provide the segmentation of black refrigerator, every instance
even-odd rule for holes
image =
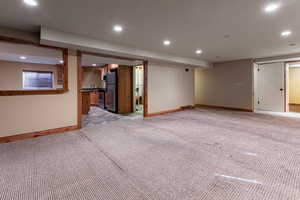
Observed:
[[[106,75],[106,109],[111,112],[117,113],[118,112],[118,108],[117,101],[118,101],[117,96],[117,90],[118,92],[117,83],[117,70],[113,70],[115,71],[112,71]]]

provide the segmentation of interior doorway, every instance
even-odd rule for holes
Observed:
[[[282,112],[300,112],[300,62],[280,62],[276,63],[255,64],[254,69],[254,110],[259,111]]]
[[[289,112],[293,112],[300,113],[300,61],[298,62],[289,62],[286,67],[287,69],[287,86],[288,90],[287,97],[287,102],[288,110]]]
[[[144,110],[143,107],[144,109],[144,67],[143,65],[139,65],[133,67],[133,89],[133,104],[134,112],[138,114],[143,114]]]
[[[144,103],[147,98],[145,91],[146,87],[144,76],[145,76],[145,68],[147,68],[147,62],[142,60],[131,59],[86,52],[79,52],[79,78],[80,82],[79,86],[80,100],[80,107],[81,112],[79,113],[82,127],[91,126],[110,122],[122,119],[132,119],[143,118],[146,114],[144,111],[147,104]]]

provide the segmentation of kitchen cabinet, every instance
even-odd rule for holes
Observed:
[[[124,114],[133,112],[133,68],[129,66],[121,66],[117,69],[118,71],[118,113]]]
[[[91,104],[90,97],[90,92],[88,91],[83,91],[81,92],[82,94],[82,114],[85,115],[89,113]]]
[[[91,105],[96,106],[100,105],[99,104],[99,97],[100,95],[98,91],[94,91],[90,92],[90,97]]]

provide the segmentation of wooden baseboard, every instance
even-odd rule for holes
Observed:
[[[249,112],[253,112],[253,111],[252,109],[236,108],[232,107],[218,106],[211,105],[197,104],[196,107],[202,107],[211,108],[220,109],[231,110],[238,111]]]
[[[189,105],[187,106],[183,106],[179,108],[170,110],[163,111],[159,112],[151,113],[147,114],[146,117],[151,117],[161,115],[167,114],[171,113],[178,112],[189,109],[193,109],[195,106]]]
[[[193,105],[188,105],[186,106],[182,106],[181,109],[183,110],[194,109],[196,107]]]
[[[181,108],[179,108],[177,109],[168,110],[159,112],[152,113],[148,113],[146,117],[151,117],[165,114],[177,112],[184,110]]]
[[[68,131],[76,130],[80,128],[77,126],[68,126],[70,127],[65,127],[40,131],[28,133],[16,135],[4,137],[0,137],[0,143],[7,143],[22,140],[39,137],[48,135],[62,133]]]

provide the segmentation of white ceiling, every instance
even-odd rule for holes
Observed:
[[[136,49],[146,50],[213,62],[246,58],[266,57],[300,52],[300,9],[300,0],[273,0],[281,2],[282,6],[277,12],[270,14],[264,13],[263,8],[271,0],[166,0],[160,1],[138,0],[50,0],[39,0],[39,6],[34,8],[24,5],[22,0],[1,0],[0,25],[32,31],[38,31],[40,25],[63,31],[81,35]],[[124,31],[119,35],[112,31],[113,24],[120,24],[124,26]],[[288,28],[294,33],[288,38],[284,39],[280,37],[280,33]],[[170,39],[172,43],[168,48],[162,45],[163,39]],[[204,53],[198,57],[195,52],[199,47]],[[288,46],[292,43],[296,43],[296,46]],[[225,39],[226,34],[231,36]]]
[[[59,64],[60,60],[62,60],[62,51],[56,50],[54,49],[44,48],[28,45],[17,44],[4,42],[0,42],[0,60],[8,61],[21,62],[29,63],[50,64]],[[26,57],[26,61],[19,58],[22,56]]]
[[[85,54],[83,54],[82,57],[82,66],[92,66],[93,64],[97,64],[97,66],[102,66],[106,64],[116,64],[120,65],[133,66],[140,65],[143,63],[140,61],[133,61],[135,62],[125,60],[117,59],[108,58],[97,56]]]

